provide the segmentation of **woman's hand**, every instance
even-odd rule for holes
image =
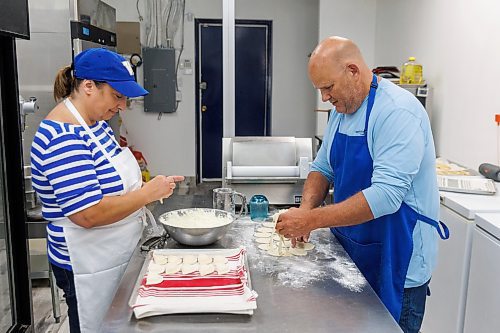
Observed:
[[[176,182],[184,181],[184,176],[180,176],[176,175],[170,176],[158,175],[148,182],[144,184],[142,189],[146,192],[148,203],[153,201],[160,200],[167,198],[172,195],[173,191],[176,187]]]
[[[173,192],[176,186],[176,182],[184,180],[184,176],[168,176],[160,175],[155,177],[150,181],[144,184],[141,189],[129,192],[125,194],[117,196],[104,196],[100,202],[83,210],[69,216],[70,220],[76,224],[85,228],[91,228],[111,224],[124,218],[151,202],[169,197]]]

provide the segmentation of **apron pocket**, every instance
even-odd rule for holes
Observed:
[[[379,296],[380,294],[381,270],[382,244],[378,242],[363,244],[357,242],[339,232],[338,230],[332,229],[332,231],[341,244],[374,290]]]

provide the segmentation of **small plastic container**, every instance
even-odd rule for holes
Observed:
[[[250,216],[252,221],[263,221],[268,217],[269,202],[267,198],[263,195],[257,194],[259,195],[254,195],[250,200],[249,207],[250,205]]]
[[[419,84],[423,83],[423,68],[421,64],[416,63],[415,57],[409,57],[407,62],[403,64],[400,79],[400,84]]]

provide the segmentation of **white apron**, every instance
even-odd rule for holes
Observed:
[[[123,274],[134,250],[140,240],[145,222],[146,209],[144,208],[115,223],[109,225],[87,229],[79,226],[67,218],[53,222],[53,224],[64,227],[64,233],[72,266],[77,299],[79,320],[81,332],[97,332],[111,303]],[[141,171],[135,158],[128,148],[122,148],[122,152],[113,157],[107,152],[94,135],[71,102],[67,99],[63,102],[84,128],[93,141],[116,170],[123,181],[123,194],[138,189],[142,186]],[[152,216],[148,210],[148,216]]]

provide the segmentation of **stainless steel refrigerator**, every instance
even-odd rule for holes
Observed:
[[[27,0],[3,2],[0,14],[0,332],[31,332],[33,328],[32,304],[28,262],[28,249],[26,236],[24,188],[21,135],[16,49],[15,38],[29,39],[30,35]]]

